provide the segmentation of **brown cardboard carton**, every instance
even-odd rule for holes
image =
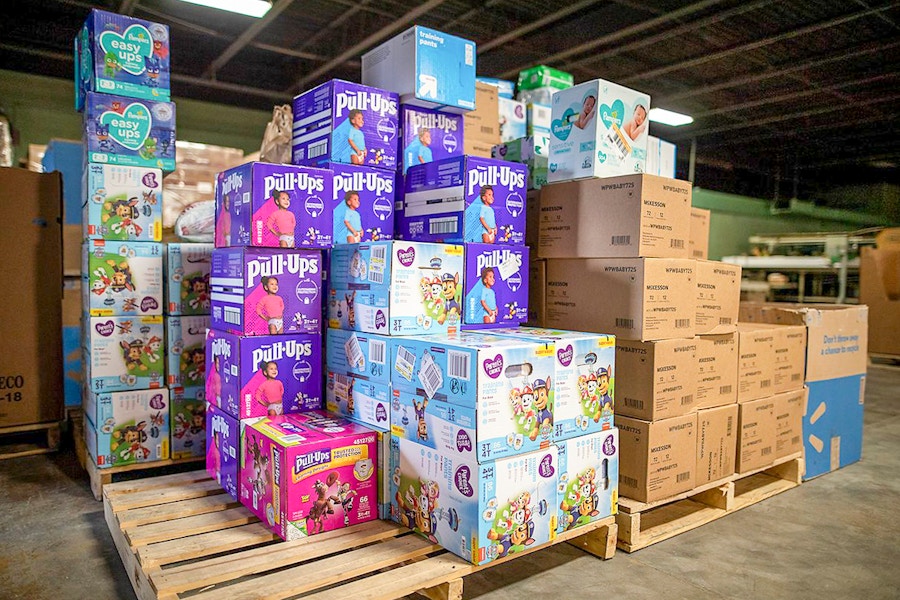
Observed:
[[[619,475],[620,495],[642,502],[650,502],[667,498],[695,488],[697,414],[691,414],[653,422],[635,419],[615,414],[615,424],[620,433],[620,452]]]
[[[540,260],[529,260],[529,295],[528,318],[527,324],[530,326],[544,327],[546,308],[546,261]]]
[[[774,335],[773,342],[773,372],[772,393],[777,394],[802,389],[804,384],[804,378],[806,354],[806,327],[799,325],[787,325],[759,324],[760,327],[768,326]]]
[[[487,145],[487,158],[491,157],[491,147],[500,143],[499,116],[499,104],[498,87],[476,81],[475,109],[464,113],[464,131],[463,135],[464,145],[471,141],[480,141]]]
[[[688,245],[690,258],[704,260],[708,258],[708,253],[711,210],[692,207],[691,212],[689,241]]]
[[[886,228],[882,230],[875,235],[875,241],[877,249],[890,250],[900,250],[900,227],[895,227],[893,228]]]
[[[900,355],[900,249],[886,249],[865,247],[861,250],[859,302],[868,306],[871,322],[868,333],[868,352],[879,354]]]
[[[73,225],[65,223],[62,227],[63,274],[67,277],[80,276],[81,272],[83,231],[80,224]]]
[[[541,188],[540,210],[539,255],[545,258],[592,258],[627,257],[689,258],[687,244],[690,227],[691,186],[689,182],[645,174],[635,174],[608,178],[593,178],[549,184]]]
[[[618,339],[616,345],[616,412],[623,415],[646,420],[659,420],[684,415],[694,411],[696,403],[697,363],[697,347],[696,338],[644,342]]]
[[[484,158],[491,158],[491,149],[493,145],[492,143],[479,140],[473,140],[465,139],[463,143],[464,151],[466,155],[476,156]]]
[[[695,486],[699,486],[728,477],[734,473],[736,462],[735,458],[738,433],[738,404],[732,404],[698,411],[697,444],[697,462]]]
[[[739,404],[739,435],[738,439],[736,468],[737,474],[765,467],[773,463],[775,459],[776,433],[775,406],[774,397],[770,397]]]
[[[694,261],[689,259],[629,258],[608,258],[604,259],[548,259],[547,267],[546,326],[554,328],[614,334],[617,338],[647,341],[664,339],[694,337],[695,294]]]
[[[775,459],[780,458],[803,451],[802,426],[803,416],[806,411],[806,405],[808,397],[808,388],[799,389],[779,394],[773,397],[775,404],[776,438]]]
[[[697,336],[697,401],[696,405],[697,409],[701,409],[736,403],[738,388],[738,338],[736,333]]]
[[[741,403],[766,397],[772,395],[772,384],[774,377],[774,342],[775,334],[766,324],[738,323],[738,402]]]
[[[0,254],[6,258],[0,264],[0,363],[0,428],[61,420],[63,413],[62,301],[62,212],[61,179],[59,172],[44,174],[18,168],[0,168]]]
[[[696,260],[697,272],[697,309],[695,321],[696,334],[717,334],[735,331],[738,319],[740,300],[741,267],[714,261]]]
[[[540,189],[528,190],[526,196],[526,220],[525,243],[531,250],[530,256],[538,257],[539,222],[540,202]]]

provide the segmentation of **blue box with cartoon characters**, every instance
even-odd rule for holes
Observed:
[[[110,164],[154,168],[159,168],[166,173],[175,170],[176,136],[175,130],[176,112],[175,103],[143,100],[101,93],[87,92],[83,119],[83,140],[85,145],[86,163]]]
[[[118,242],[102,240],[89,240],[82,245],[82,293],[84,310],[90,316],[107,316],[122,315],[141,316],[162,314],[163,290],[163,244],[152,242]]]
[[[162,237],[162,170],[156,169],[97,164],[88,164],[84,172],[84,187],[82,227],[85,239],[97,239],[159,242]]]
[[[464,135],[463,116],[407,105],[401,105],[400,116],[402,139],[402,172],[405,176],[410,166],[464,155]]]
[[[462,330],[487,329],[501,327],[514,327],[526,321],[528,317],[529,261],[529,248],[525,246],[512,247],[487,244],[467,243],[465,250],[466,273],[464,280],[465,288]]]
[[[618,428],[607,430],[556,442],[559,457],[558,488],[558,534],[616,514],[618,510],[618,469],[619,457]]]
[[[552,441],[556,390],[554,355],[556,350],[552,342],[533,341],[473,332],[464,332],[456,334],[401,339],[392,348],[392,386],[429,399],[423,413],[427,426],[430,414],[442,402],[477,411],[475,415],[475,444],[477,460],[481,462],[540,449]]]
[[[525,201],[528,184],[528,169],[525,164],[466,155],[410,167],[406,175],[404,193],[402,204],[398,202],[396,234],[403,239],[430,242],[523,245],[525,228]]]
[[[390,429],[392,435],[399,438],[413,441],[421,445],[449,455],[457,455],[467,460],[480,463],[476,443],[477,409],[473,407],[466,407],[441,401],[435,398],[430,400],[423,390],[414,391],[407,389],[394,389],[390,405],[391,414]]]
[[[165,386],[165,330],[162,316],[126,317],[84,317],[83,322],[84,331],[82,337],[85,353],[84,358],[87,389],[96,392],[105,392],[159,388]]]
[[[167,389],[161,389],[113,393],[86,393],[84,431],[87,449],[97,467],[102,468],[169,459],[169,398]],[[96,421],[92,419],[92,415],[97,417]]]
[[[441,333],[458,328],[461,321],[463,262],[463,245],[390,241],[335,246],[331,252],[330,287],[327,308],[329,327],[395,336],[408,336],[426,333]]]
[[[192,316],[165,316],[166,334],[166,341],[167,383],[170,387],[205,388],[205,347],[206,331],[210,325],[210,315],[194,315]]]
[[[170,454],[173,459],[180,459],[205,456],[206,448],[206,404],[204,400],[205,392],[203,387],[176,387],[170,389]]]
[[[388,364],[391,353],[392,338],[388,336],[332,328],[328,328],[325,337],[326,366],[329,371],[348,374],[363,379],[388,385],[391,383],[391,370]]]
[[[325,388],[325,408],[329,411],[346,417],[380,431],[389,432],[391,425],[391,410],[390,406],[392,391],[390,384],[367,380],[350,374],[328,370]]]
[[[554,442],[613,428],[615,388],[615,335],[528,327],[518,327],[491,330],[486,333],[498,336],[543,342],[556,345],[554,379],[556,390],[554,408]]]
[[[293,103],[292,162],[297,165],[322,166],[328,162],[370,166],[392,171],[398,168],[397,151],[399,128],[398,120],[399,96],[391,90],[333,79],[295,97]]]
[[[558,498],[557,493],[559,468],[557,450],[554,445],[529,453],[480,464],[457,455],[423,447],[414,441],[391,436],[392,489],[391,498],[391,519],[414,530],[453,553],[474,564],[483,564],[540,546],[555,539],[557,530]]]
[[[326,163],[327,167],[333,171],[333,202],[329,210],[333,217],[333,226],[330,232],[334,245],[393,239],[394,230],[394,218],[393,213],[397,182],[396,172],[371,167],[337,163]]]
[[[211,312],[210,285],[211,257],[214,245],[210,243],[170,242],[165,245],[166,291],[165,314],[174,316],[205,315]]]
[[[170,97],[170,72],[169,29],[167,25],[147,21],[124,15],[96,9],[92,9],[74,41],[75,63],[75,107],[78,112],[83,110],[87,92],[96,92],[152,100],[168,101]]]

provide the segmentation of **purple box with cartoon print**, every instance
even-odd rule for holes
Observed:
[[[464,155],[463,134],[463,115],[441,112],[405,104],[401,106],[400,117],[402,140],[402,171],[404,175],[410,166],[431,162]]]
[[[175,130],[176,112],[174,103],[143,100],[101,93],[87,92],[83,119],[83,137],[87,163],[96,163],[155,168],[171,173],[175,168]]]
[[[290,413],[322,408],[323,403],[322,340],[320,335],[240,336],[210,329],[206,338],[206,400],[239,419]]]
[[[314,250],[286,250],[243,248],[215,248],[212,254],[211,279],[211,327],[239,335],[272,335],[290,333],[320,333],[322,318],[322,253]]]
[[[287,248],[301,247],[312,248],[326,248],[331,246],[331,212],[328,207],[332,197],[332,173],[327,169],[257,162],[250,162],[221,172],[217,175],[215,202],[216,220],[214,241],[217,248],[240,246]]]
[[[398,206],[395,228],[395,237],[416,241],[454,243],[486,243],[502,245],[523,245],[525,228],[525,199],[527,191],[528,172],[527,165],[467,155],[410,167],[406,175],[403,201]]]
[[[206,402],[206,429],[208,433],[206,437],[206,471],[224,490],[236,500],[239,500],[238,491],[240,447],[239,424],[238,420],[213,404]]]
[[[528,301],[528,280],[529,250],[528,246],[506,247],[498,247],[493,244],[465,244],[465,288],[462,330],[516,326],[527,321]]]
[[[397,178],[394,172],[376,168],[338,163],[326,163],[333,172],[333,203],[329,212],[333,215],[332,239],[334,244],[354,243],[392,239],[394,228],[393,211]]]
[[[293,107],[292,162],[299,165],[320,166],[328,161],[371,166],[392,171],[397,170],[398,120],[399,96],[394,92],[337,79],[333,79],[295,97]]]

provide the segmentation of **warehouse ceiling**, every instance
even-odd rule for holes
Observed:
[[[265,18],[254,19],[173,0],[110,0],[92,3],[69,0],[25,0],[3,3],[0,14],[0,68],[66,78],[72,74],[72,41],[90,8],[96,7],[170,25],[174,99],[190,98],[266,110],[323,81],[335,77],[359,82],[361,53],[416,23],[474,40],[478,46],[478,74],[514,79],[521,68],[543,63],[572,72],[578,82],[600,77],[650,94],[652,105],[693,115],[695,122],[680,129],[652,124],[651,134],[678,144],[678,176],[686,179],[693,140],[697,185],[776,199],[820,195],[824,185],[897,182],[897,165],[900,161],[900,77],[900,3],[881,0],[763,0],[645,1],[429,0],[425,2],[386,0],[277,0]]]

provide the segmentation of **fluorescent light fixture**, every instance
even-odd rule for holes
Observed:
[[[236,13],[252,17],[259,18],[265,15],[272,7],[272,3],[267,0],[181,0],[181,1]]]
[[[672,126],[680,126],[692,123],[695,120],[690,116],[686,115],[660,108],[654,107],[649,112],[649,117],[650,121]]]

